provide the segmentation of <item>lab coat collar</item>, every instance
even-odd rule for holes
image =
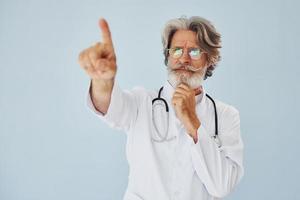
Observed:
[[[162,93],[163,97],[169,102],[171,103],[172,101],[173,94],[175,90],[171,84],[170,85],[169,81],[165,81],[167,82],[164,85],[164,87]],[[200,104],[200,106],[204,105],[205,101],[206,98],[202,98],[206,96],[206,92],[204,88],[203,87],[203,92],[195,96],[196,100],[196,103],[197,105]]]

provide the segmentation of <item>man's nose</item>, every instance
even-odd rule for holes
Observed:
[[[184,51],[182,55],[179,59],[180,63],[185,64],[190,64],[191,60],[190,61],[190,57],[187,51]]]

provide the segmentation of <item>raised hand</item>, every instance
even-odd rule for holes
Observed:
[[[113,44],[110,31],[108,24],[105,19],[99,19],[99,27],[102,33],[102,42],[98,42],[94,45],[82,51],[79,55],[79,63],[81,67],[85,70],[92,80],[97,81],[109,81],[114,79],[117,70],[116,63],[116,56],[114,50]]]

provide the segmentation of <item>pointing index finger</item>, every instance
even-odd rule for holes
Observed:
[[[108,44],[112,46],[112,42],[111,35],[108,23],[107,22],[104,18],[101,18],[99,21],[99,26],[102,32],[103,43],[104,43]]]

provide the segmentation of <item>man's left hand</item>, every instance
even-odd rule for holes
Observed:
[[[175,110],[176,114],[178,118],[183,124],[188,134],[193,138],[196,143],[197,139],[197,131],[201,124],[201,123],[197,116],[196,111],[196,106],[195,95],[201,93],[202,93],[202,88],[196,89],[197,90],[192,89],[188,86],[187,85],[182,83],[182,84],[178,85],[175,90],[173,96],[172,100],[172,104]]]

